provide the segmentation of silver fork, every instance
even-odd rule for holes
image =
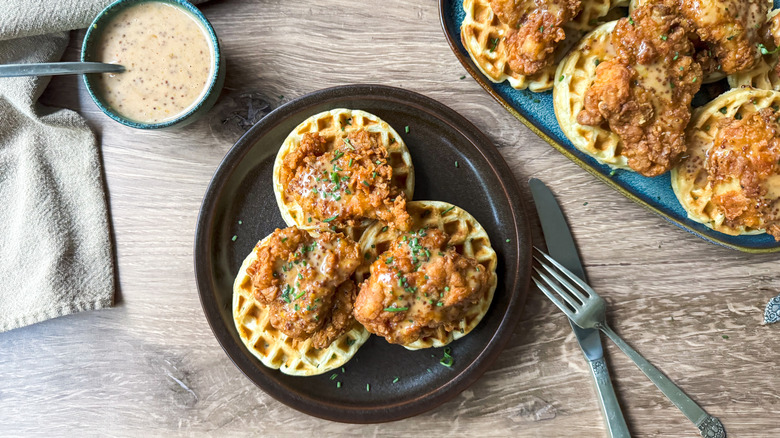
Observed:
[[[720,420],[708,414],[660,371],[625,342],[607,325],[605,317],[606,303],[592,288],[544,252],[534,246],[534,258],[542,269],[533,266],[535,273],[532,278],[538,288],[577,325],[583,328],[596,328],[604,332],[638,367],[686,417],[696,425],[702,437],[713,438],[726,438],[726,432]]]

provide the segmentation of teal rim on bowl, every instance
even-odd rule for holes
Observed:
[[[206,31],[213,51],[213,71],[206,90],[195,104],[175,118],[158,123],[150,123],[140,122],[126,117],[113,110],[103,99],[95,84],[95,79],[99,74],[84,74],[84,82],[91,97],[98,107],[108,116],[114,120],[127,126],[140,129],[158,129],[183,126],[193,122],[209,111],[216,101],[224,84],[225,74],[225,64],[220,52],[220,46],[217,36],[208,20],[193,4],[186,0],[117,0],[100,12],[88,28],[83,41],[81,55],[81,61],[94,61],[94,51],[104,26],[118,13],[123,11],[127,8],[142,3],[167,3],[181,8],[188,12],[197,19]]]

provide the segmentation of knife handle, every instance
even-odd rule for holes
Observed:
[[[603,416],[605,420],[608,432],[608,436],[612,438],[630,438],[630,433],[612,385],[604,357],[592,361],[588,361],[596,384]]]

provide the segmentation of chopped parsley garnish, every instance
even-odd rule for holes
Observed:
[[[336,219],[339,215],[337,213],[336,215],[330,218],[322,220],[324,221],[322,222],[330,222]]]
[[[237,235],[234,235],[231,240],[234,241],[238,240],[237,239]]]
[[[383,309],[384,311],[391,312],[395,312],[406,311],[410,308],[408,306],[406,307],[388,307]]]
[[[282,292],[281,296],[284,301],[288,303],[290,303],[291,302],[290,295],[293,291],[292,287],[288,284],[289,285],[285,285],[285,287]]]
[[[399,381],[399,377],[395,376],[392,382],[393,383],[397,383]]]
[[[780,46],[777,47],[773,50],[768,50],[764,44],[759,44],[758,47],[762,55],[769,55],[774,54],[780,50]]]
[[[405,133],[409,133],[409,126],[407,126],[409,125],[405,126]]]
[[[449,368],[453,365],[454,361],[454,357],[450,354],[452,350],[448,347],[446,347],[443,352],[443,358],[440,360],[440,364]]]
[[[454,163],[456,168],[460,167],[459,166],[458,161],[454,161],[456,162]]]
[[[499,42],[499,38],[491,38],[490,41],[491,46],[490,47],[489,51],[492,52],[494,52]]]
[[[563,81],[565,76],[566,75],[561,75],[559,78],[559,82]]]

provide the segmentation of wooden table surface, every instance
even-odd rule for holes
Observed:
[[[542,236],[525,182],[532,176],[547,182],[563,205],[593,287],[609,302],[608,316],[616,331],[712,414],[722,419],[730,437],[780,435],[780,326],[762,325],[763,305],[780,291],[779,255],[749,255],[712,245],[672,225],[609,188],[546,144],[508,113],[469,77],[451,52],[440,28],[437,5],[433,0],[321,0],[212,1],[201,7],[220,37],[228,71],[224,93],[207,118],[176,132],[143,132],[120,126],[99,112],[77,77],[56,77],[42,98],[44,104],[75,109],[86,117],[101,141],[118,262],[119,291],[115,308],[72,315],[0,334],[0,435],[128,435],[155,434],[271,435],[436,436],[606,436],[587,366],[564,316],[534,288],[529,293],[527,304],[509,346],[478,382],[449,402],[421,416],[386,424],[357,426],[330,422],[305,415],[272,399],[241,374],[218,345],[201,311],[193,273],[193,235],[201,199],[217,164],[243,131],[237,113],[247,117],[247,94],[268,101],[272,107],[317,89],[351,83],[377,83],[406,88],[439,100],[475,123],[495,142],[521,184],[535,240]],[[607,358],[629,427],[635,436],[698,436],[697,431],[613,344],[605,342]],[[83,32],[74,32],[65,59],[76,60]]]

